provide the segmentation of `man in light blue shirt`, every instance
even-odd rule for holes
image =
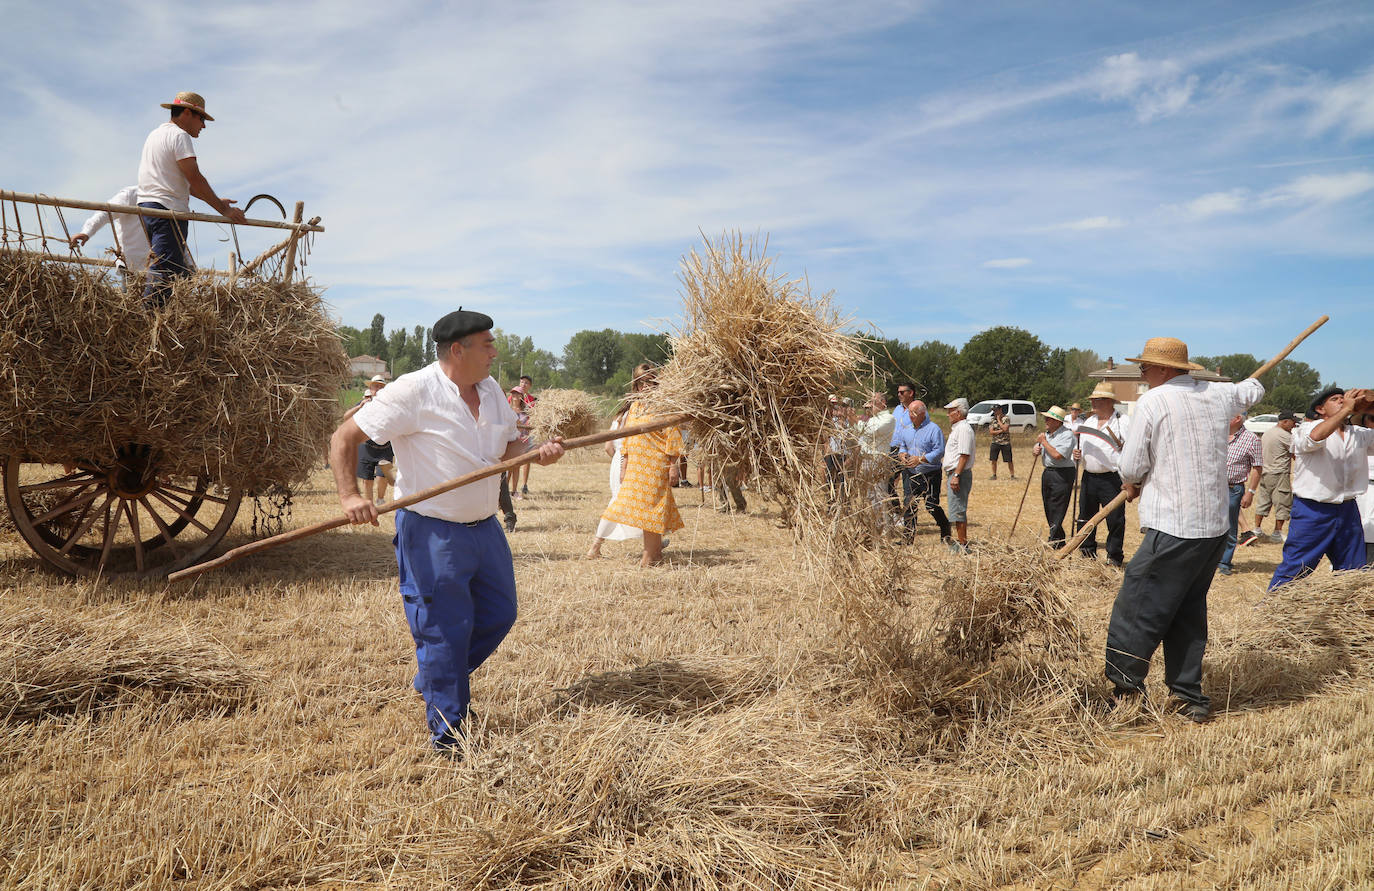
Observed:
[[[1041,459],[1044,469],[1042,475],[1042,498],[1045,516],[1049,527],[1049,544],[1055,548],[1063,547],[1066,537],[1063,522],[1068,509],[1076,474],[1076,464],[1072,456],[1076,444],[1072,429],[1065,423],[1067,413],[1057,405],[1045,411],[1046,431],[1039,435],[1032,452]]]
[[[941,467],[945,446],[944,434],[938,426],[929,419],[925,404],[919,400],[912,400],[905,409],[910,423],[906,425],[898,424],[894,430],[892,446],[897,452],[897,459],[902,468],[905,504],[903,540],[908,543],[914,540],[915,513],[918,499],[924,503],[927,510],[938,525],[942,541],[948,544],[951,539],[951,526],[940,504],[941,480]]]

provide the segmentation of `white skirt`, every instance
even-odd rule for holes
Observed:
[[[603,518],[599,522],[595,537],[606,540],[625,540],[642,538],[643,531],[637,528],[609,521]],[[621,485],[621,470],[622,460],[620,447],[622,440],[615,440],[615,452],[610,464],[609,485],[612,503],[615,498]],[[612,429],[616,429],[619,423],[613,423]]]

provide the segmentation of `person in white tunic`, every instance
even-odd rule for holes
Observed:
[[[599,520],[593,543],[585,556],[590,559],[600,558],[602,542],[609,540],[616,541],[620,540],[643,539],[643,530],[624,524],[604,519]],[[611,458],[609,473],[609,486],[612,504],[619,492],[623,468],[622,439],[617,439],[604,445]],[[630,405],[626,402],[611,424],[610,430],[618,430],[624,423]]]
[[[150,248],[140,214],[100,211],[88,218],[80,232],[72,236],[69,243],[74,248],[84,245],[107,224],[111,224],[113,234],[116,267],[125,272],[141,272],[148,267]],[[105,203],[137,207],[138,185],[129,185],[117,192]]]

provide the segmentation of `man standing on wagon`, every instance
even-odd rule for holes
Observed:
[[[189,197],[194,195],[234,222],[243,223],[245,212],[231,205],[237,202],[220,198],[200,171],[192,142],[213,118],[205,112],[205,100],[195,92],[180,92],[172,102],[160,104],[170,110],[170,119],[153,130],[145,141],[139,166],[137,203],[139,207],[189,212]],[[189,274],[195,267],[186,244],[189,224],[187,220],[174,220],[156,216],[143,216],[143,221],[153,257],[143,298],[158,308],[166,303],[172,277]]]
[[[456,752],[464,735],[470,700],[469,677],[496,649],[515,622],[517,603],[511,551],[497,518],[499,480],[493,476],[396,511],[394,542],[402,600],[415,644],[418,668],[414,684],[425,700],[432,743],[440,752]],[[403,498],[525,452],[514,413],[489,369],[497,354],[490,316],[460,309],[441,318],[432,329],[438,361],[420,370],[400,376],[335,431],[331,441],[332,467],[341,504],[352,524],[377,523],[377,508],[358,491],[350,460],[363,440],[391,441],[400,468],[395,497]],[[564,454],[557,439],[539,447],[539,464],[553,464]]]

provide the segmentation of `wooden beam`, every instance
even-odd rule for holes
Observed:
[[[216,215],[165,210],[69,199],[59,199],[48,196],[0,190],[0,199],[36,205],[105,211],[111,213],[134,214],[180,220],[198,221],[279,229],[301,232],[325,232],[322,226],[281,221],[247,219],[242,223],[236,223],[226,217]]]

